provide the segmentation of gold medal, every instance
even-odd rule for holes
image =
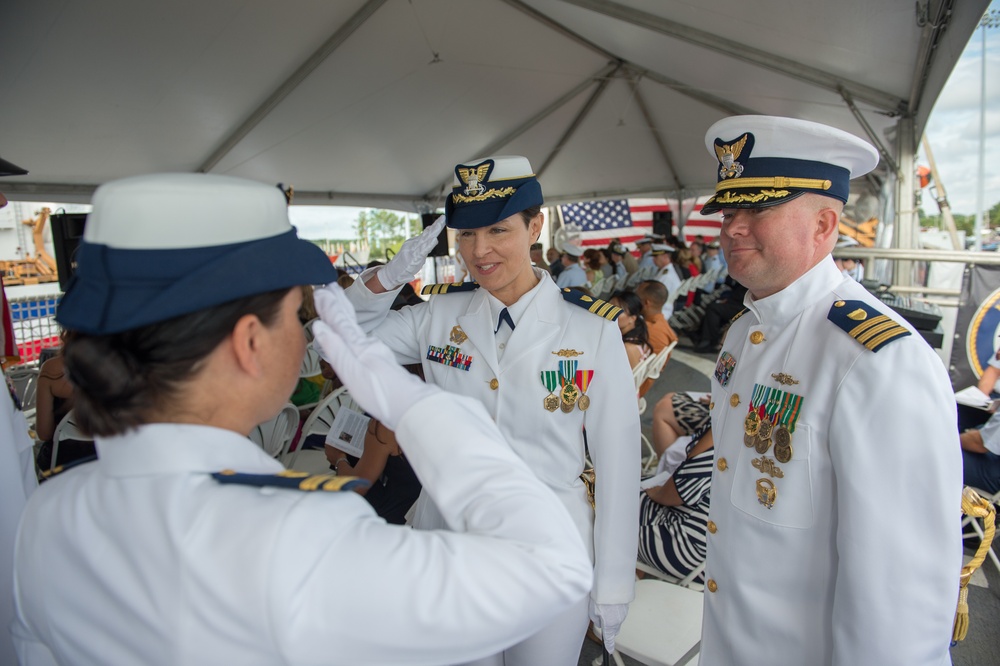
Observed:
[[[775,442],[774,456],[780,463],[786,463],[791,460],[793,453],[791,442],[792,437],[790,431],[783,425],[775,429],[773,437]]]
[[[579,390],[574,383],[566,382],[563,386],[561,394],[561,403],[560,408],[565,413],[570,413],[574,408],[579,397]]]
[[[765,454],[770,447],[771,443],[770,439],[764,438],[758,433],[757,437],[756,435],[755,448],[756,452],[760,454]]]
[[[744,444],[747,448],[751,448],[755,447],[756,441],[756,436],[745,433],[743,437]]]
[[[747,435],[756,436],[759,430],[761,420],[755,410],[748,412],[744,422],[744,430]]]
[[[559,406],[559,399],[555,394],[550,394],[544,398],[543,403],[544,408],[550,412],[554,412]]]
[[[758,438],[763,439],[769,439],[772,431],[773,425],[771,421],[767,419],[763,419],[760,424],[757,434]]]
[[[577,401],[577,405],[581,411],[585,411],[589,408],[591,403],[590,399],[586,394],[594,375],[594,370],[578,370],[576,373],[576,384],[579,388],[581,393]]]
[[[589,408],[590,404],[590,398],[585,394],[580,396],[577,403],[580,410],[585,412]]]
[[[793,454],[793,450],[790,444],[786,446],[780,446],[776,444],[774,450],[775,459],[779,462],[784,463],[788,463],[792,458]]]

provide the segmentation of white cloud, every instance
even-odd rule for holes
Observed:
[[[356,235],[355,226],[359,213],[367,209],[363,208],[336,206],[290,206],[289,211],[289,217],[292,224],[297,228],[300,237],[310,239],[354,239]]]
[[[982,28],[975,32],[945,86],[931,114],[925,131],[953,213],[971,215],[975,213],[979,178],[980,114],[982,71]],[[988,209],[1000,201],[1000,168],[995,157],[1000,153],[1000,29],[993,28],[987,31],[985,152],[984,171],[984,209]],[[926,190],[921,207],[928,214],[939,213],[936,201]],[[920,164],[929,165],[921,146],[918,159]]]

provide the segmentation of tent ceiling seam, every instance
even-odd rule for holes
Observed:
[[[906,106],[905,100],[867,85],[842,78],[820,69],[802,64],[778,55],[745,45],[738,48],[720,40],[716,35],[646,12],[630,8],[608,0],[561,0],[562,2],[586,9],[695,45],[749,64],[755,65],[835,92],[841,86],[850,90],[854,96],[889,112],[902,112]]]
[[[196,172],[207,173],[213,168],[285,99],[384,4],[387,0],[369,0],[341,26],[287,78],[233,131],[229,134],[202,164],[197,168]]]

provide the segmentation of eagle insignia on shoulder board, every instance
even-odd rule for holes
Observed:
[[[838,300],[832,305],[827,318],[872,352],[877,352],[893,341],[911,335],[910,331],[896,321],[865,302],[857,300]]]
[[[622,309],[603,300],[594,298],[574,289],[568,288],[563,288],[562,293],[564,300],[587,310],[610,321],[616,321],[622,310]]]

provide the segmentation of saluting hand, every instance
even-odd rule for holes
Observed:
[[[378,279],[382,286],[388,291],[393,290],[412,280],[423,265],[428,255],[437,243],[438,237],[445,223],[445,216],[441,215],[419,235],[406,240],[399,250],[385,266],[380,268],[377,273]]]

